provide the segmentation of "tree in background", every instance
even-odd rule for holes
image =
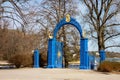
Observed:
[[[87,16],[85,17],[86,19],[85,21],[89,24],[89,28],[90,28],[89,32],[90,32],[92,38],[96,40],[97,40],[98,48],[99,52],[101,50],[103,50],[113,47],[120,47],[120,43],[115,41],[120,38],[118,38],[120,35],[120,24],[118,18],[119,20],[120,5],[120,1],[118,0],[83,0],[83,1],[87,8]]]
[[[3,19],[6,19],[12,23],[13,27],[15,26],[16,27],[21,27],[23,32],[24,32],[25,35],[25,28],[27,24],[27,20],[25,18],[24,14],[25,14],[22,9],[22,7],[24,4],[27,5],[25,3],[31,0],[1,0],[0,3],[0,22],[3,22]]]
[[[38,48],[38,46],[40,43],[40,41],[38,41],[40,37],[39,36],[38,34],[26,34],[24,37],[24,33],[22,31],[16,30],[11,29],[11,30],[7,28],[3,28],[5,29],[0,29],[0,54],[3,55],[1,59],[7,60],[12,56],[16,54],[25,54],[27,53],[32,54],[32,50],[34,50],[37,46]]]

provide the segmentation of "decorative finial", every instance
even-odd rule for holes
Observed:
[[[66,22],[70,22],[70,14],[67,14],[66,17]]]
[[[49,30],[48,32],[48,36],[51,40],[53,38],[52,34]]]
[[[86,32],[87,31],[83,30],[83,38],[86,38]]]

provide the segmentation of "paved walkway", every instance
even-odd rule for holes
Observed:
[[[102,73],[93,71],[85,70],[69,69],[47,69],[37,68],[39,69],[31,68],[24,68],[22,69],[0,69],[0,80],[119,80],[120,78],[120,74],[106,73]]]

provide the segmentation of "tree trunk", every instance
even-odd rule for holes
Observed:
[[[105,49],[104,38],[104,34],[103,30],[100,30],[98,34],[98,50],[101,51],[99,50],[104,50]]]
[[[65,68],[68,68],[69,63],[68,62],[68,58],[66,57],[68,57],[66,53],[66,49],[64,45],[64,59],[65,63],[64,61],[65,65]]]
[[[62,28],[63,37],[63,41],[64,45],[63,48],[64,58],[65,64],[65,68],[67,68],[69,64],[68,65],[68,60],[67,56],[68,58],[66,51],[67,51],[66,48],[67,50],[66,38],[65,27]]]

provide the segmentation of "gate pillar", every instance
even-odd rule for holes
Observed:
[[[82,38],[80,44],[80,48],[81,46],[80,51],[80,69],[89,69],[89,61],[88,48],[88,39],[86,38]]]
[[[39,68],[39,51],[40,50],[36,49],[34,51],[34,68]]]
[[[48,52],[47,57],[48,55],[47,62],[48,62],[47,67],[50,68],[55,68],[55,61],[56,61],[55,57],[56,53],[55,55],[56,51],[55,52],[56,48],[56,39],[54,37],[53,39],[49,39],[48,44]]]
[[[106,57],[105,51],[103,50],[102,50],[98,53],[100,53],[100,62],[104,61]]]

